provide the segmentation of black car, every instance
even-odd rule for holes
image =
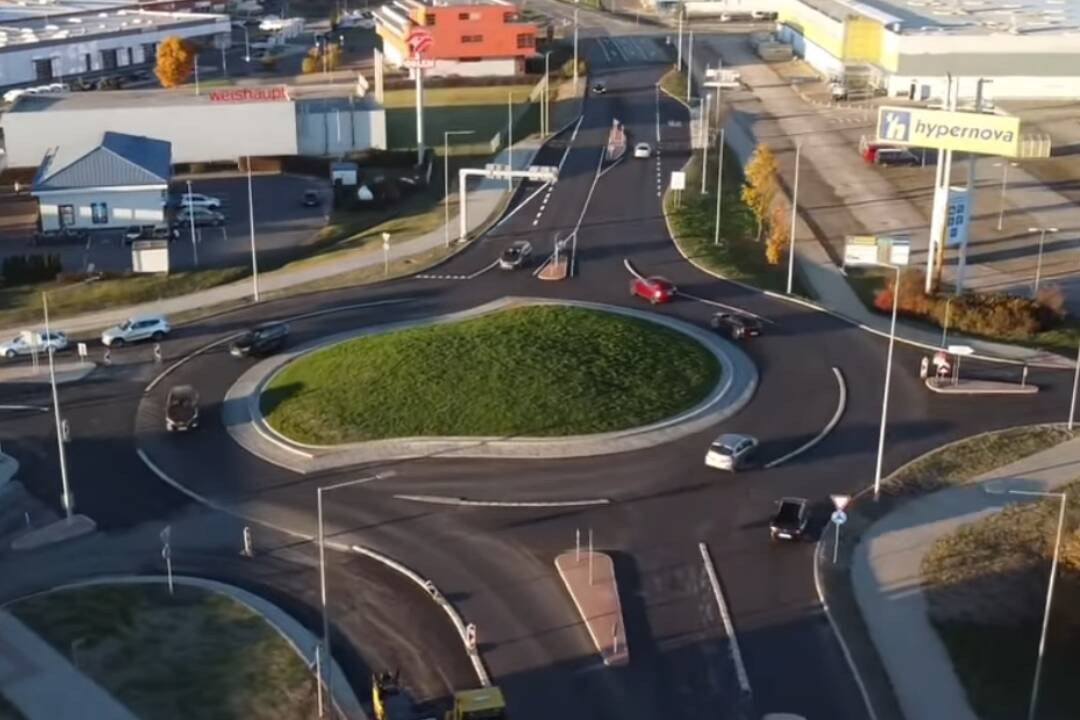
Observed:
[[[179,385],[171,388],[167,396],[165,413],[166,429],[170,431],[184,431],[198,427],[199,409],[199,396],[196,390],[190,385]]]
[[[285,346],[288,336],[288,326],[283,323],[269,323],[253,328],[232,342],[230,346],[230,354],[235,357],[258,356],[270,355],[280,350]]]
[[[594,94],[605,94],[607,90],[606,91],[606,86],[602,83],[598,82],[593,85],[592,90]]]
[[[522,266],[527,263],[532,251],[532,245],[527,241],[516,241],[504,250],[499,259],[499,268],[505,270],[513,270]]]
[[[749,337],[761,336],[763,324],[760,319],[753,316],[727,312],[717,312],[710,320],[710,325],[714,330],[726,332],[732,340],[737,340]]]
[[[315,190],[305,190],[303,194],[302,203],[303,207],[318,207],[321,203],[320,194]]]
[[[792,497],[786,497],[777,502],[778,507],[770,523],[770,539],[776,539],[797,540],[802,538],[808,524],[807,499]]]

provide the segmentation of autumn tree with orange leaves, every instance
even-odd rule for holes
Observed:
[[[160,43],[157,50],[155,73],[163,87],[170,88],[185,84],[193,73],[197,49],[191,42],[176,36],[169,36]]]

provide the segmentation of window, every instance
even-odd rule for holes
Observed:
[[[84,67],[84,72],[90,72],[93,70],[92,55],[93,54],[87,53],[83,55]]]
[[[151,63],[155,61],[156,57],[156,43],[145,43],[143,46],[143,60],[147,63]]]
[[[101,50],[101,68],[108,70],[116,69],[118,65],[117,49]]]
[[[463,44],[474,43],[479,43],[483,41],[483,35],[466,35],[461,37],[461,41]]]
[[[458,20],[469,20],[469,13],[459,13],[458,16]]]
[[[534,36],[530,34],[519,34],[517,37],[517,48],[530,48],[534,47]]]
[[[436,15],[432,13],[425,13],[425,26],[434,26],[436,23]]]
[[[53,78],[52,58],[49,59],[37,59],[33,61],[35,75],[35,79],[40,82],[45,81],[51,81]]]
[[[463,12],[458,14],[458,20],[465,21],[475,21],[480,19],[480,12]]]
[[[60,226],[63,228],[74,226],[75,220],[74,206],[69,204],[67,205],[60,205],[58,209]]]
[[[129,47],[126,49],[127,59],[127,64],[131,65],[135,64],[134,51],[134,47]]]
[[[103,203],[90,203],[93,224],[107,224],[109,219],[107,204],[102,202]]]
[[[503,23],[510,23],[514,22],[515,18],[515,12],[505,12],[503,16]]]

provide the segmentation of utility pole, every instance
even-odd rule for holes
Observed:
[[[194,266],[198,268],[198,254],[194,216],[194,209],[192,195],[192,184],[190,180],[186,180],[187,190],[187,196],[188,198],[187,209],[189,220],[190,235],[193,251]]]
[[[683,5],[681,1],[677,7],[678,32],[677,39],[677,51],[676,70],[681,70],[682,66],[682,53],[683,31]]]
[[[954,293],[959,296],[963,293],[967,259],[967,249],[970,231],[970,223],[963,229],[963,235],[959,239],[958,260]],[[978,155],[971,152],[968,159],[968,169],[966,187],[966,200],[969,207],[973,206]],[[993,81],[980,78],[976,82],[976,94],[974,104],[975,113],[982,113],[982,100],[984,83]]]
[[[787,294],[791,296],[793,288],[793,281],[795,250],[795,244],[797,217],[797,205],[800,169],[801,149],[801,142],[796,144],[796,151],[790,230],[789,254],[787,284]],[[894,293],[898,292],[900,288],[895,288]]]
[[[443,214],[444,217],[443,230],[446,241],[446,247],[450,247],[450,135],[471,135],[477,131],[473,130],[445,130],[443,134]]]
[[[688,58],[686,74],[687,90],[687,94],[686,98],[687,102],[691,101],[693,82],[693,31],[690,29],[688,39]]]
[[[57,437],[59,461],[62,485],[62,494],[61,498],[65,513],[65,517],[67,524],[71,522],[74,510],[74,502],[70,489],[68,477],[64,441],[63,425],[59,403],[57,383],[55,378],[54,359],[54,348],[50,328],[46,293],[42,291],[42,298],[46,339],[52,398]]]
[[[579,63],[578,56],[578,41],[579,37],[578,26],[578,14],[579,10],[578,5],[579,0],[575,0],[575,5],[573,15],[573,87],[576,96],[578,85],[578,67]]]
[[[507,106],[508,114],[508,142],[507,146],[508,160],[508,169],[513,171],[513,114],[512,91],[508,93],[508,102]],[[508,191],[512,191],[513,187],[513,182],[512,175],[508,175],[507,179],[508,183]]]
[[[254,224],[253,197],[252,171],[251,168],[251,157],[248,155],[246,164],[247,166],[247,183],[249,207],[249,222],[253,277],[253,299],[257,304],[260,300],[256,244]]]
[[[415,70],[416,116],[417,156],[417,165],[423,164],[424,150],[424,130],[423,107],[423,69],[420,65],[418,56],[418,61]]]
[[[711,98],[711,94],[706,94],[703,118],[704,123],[702,135],[703,139],[702,172],[701,173],[702,177],[701,194],[703,195],[707,194],[707,163],[709,148],[709,106]]]

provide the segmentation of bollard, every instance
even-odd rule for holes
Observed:
[[[106,367],[111,365],[111,354],[110,349],[106,348],[103,355],[103,363]]]
[[[253,548],[252,535],[250,526],[245,526],[243,529],[243,545],[241,553],[243,557],[253,557]]]
[[[477,631],[474,623],[469,623],[466,627],[466,645],[470,653],[475,652],[477,647],[476,640]]]
[[[155,343],[153,347],[153,354],[155,363],[160,364],[162,361],[162,352],[160,343]]]
[[[1027,365],[1023,365],[1022,372],[1021,387],[1025,387],[1027,382],[1028,374],[1029,369]]]

